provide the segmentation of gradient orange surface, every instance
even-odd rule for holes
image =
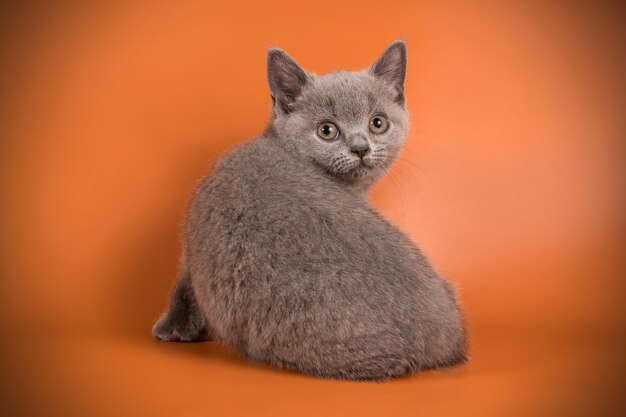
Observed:
[[[507,416],[624,415],[624,326],[626,203],[626,52],[623,8],[610,3],[498,2],[313,2],[229,2],[143,2],[7,9],[1,13],[0,126],[0,411],[6,416],[283,416]],[[149,327],[164,308],[177,271],[180,224],[193,187],[222,153],[262,132],[269,117],[270,101],[265,78],[265,52],[270,45],[286,49],[302,66],[316,73],[367,67],[391,41],[402,36],[408,41],[409,63],[406,90],[413,129],[401,159],[371,194],[373,205],[421,246],[440,272],[458,286],[468,320],[471,360],[467,366],[376,384],[321,380],[246,363],[216,344],[165,344],[152,341]]]

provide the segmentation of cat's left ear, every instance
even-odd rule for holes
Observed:
[[[275,105],[278,105],[283,112],[288,113],[292,110],[292,105],[301,93],[302,89],[311,79],[308,73],[301,68],[287,53],[280,49],[276,48],[272,48],[268,50],[267,63],[267,73],[272,99]]]
[[[404,40],[396,40],[385,50],[379,58],[369,69],[369,73],[379,78],[393,87],[398,93],[396,100],[399,104],[404,104],[404,84],[406,73],[407,59],[406,44]]]

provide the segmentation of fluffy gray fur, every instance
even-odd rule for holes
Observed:
[[[281,49],[268,50],[268,78],[274,105],[270,125],[263,135],[227,154],[197,189],[185,225],[185,247],[179,280],[172,294],[169,310],[154,324],[153,335],[161,341],[219,340],[249,360],[322,377],[356,380],[383,380],[417,371],[465,362],[465,338],[461,315],[452,287],[442,279],[409,239],[372,209],[366,198],[367,189],[386,172],[404,144],[408,129],[408,115],[404,105],[403,87],[406,69],[406,45],[398,40],[389,46],[374,65],[361,72],[334,72],[320,77],[305,71]],[[339,138],[325,141],[315,132],[322,121],[332,121],[339,129]],[[374,135],[369,128],[371,117],[377,114],[384,114],[390,123],[386,132]]]

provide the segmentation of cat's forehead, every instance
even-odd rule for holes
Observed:
[[[321,113],[339,119],[356,120],[377,111],[382,111],[386,102],[393,103],[393,96],[388,87],[368,74],[361,72],[347,72],[339,71],[322,76],[315,77],[314,81],[303,92],[303,109],[312,116],[317,116]]]

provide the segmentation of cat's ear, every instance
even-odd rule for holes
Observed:
[[[395,88],[398,93],[396,101],[403,105],[404,101],[404,84],[406,73],[407,59],[406,44],[404,40],[396,40],[383,52],[379,58],[369,69],[369,73],[382,80]]]
[[[293,102],[297,99],[306,83],[310,81],[310,75],[299,66],[287,53],[280,49],[276,48],[269,48],[267,58],[267,75],[272,99],[275,105],[278,105],[283,112],[287,113],[291,111]]]

